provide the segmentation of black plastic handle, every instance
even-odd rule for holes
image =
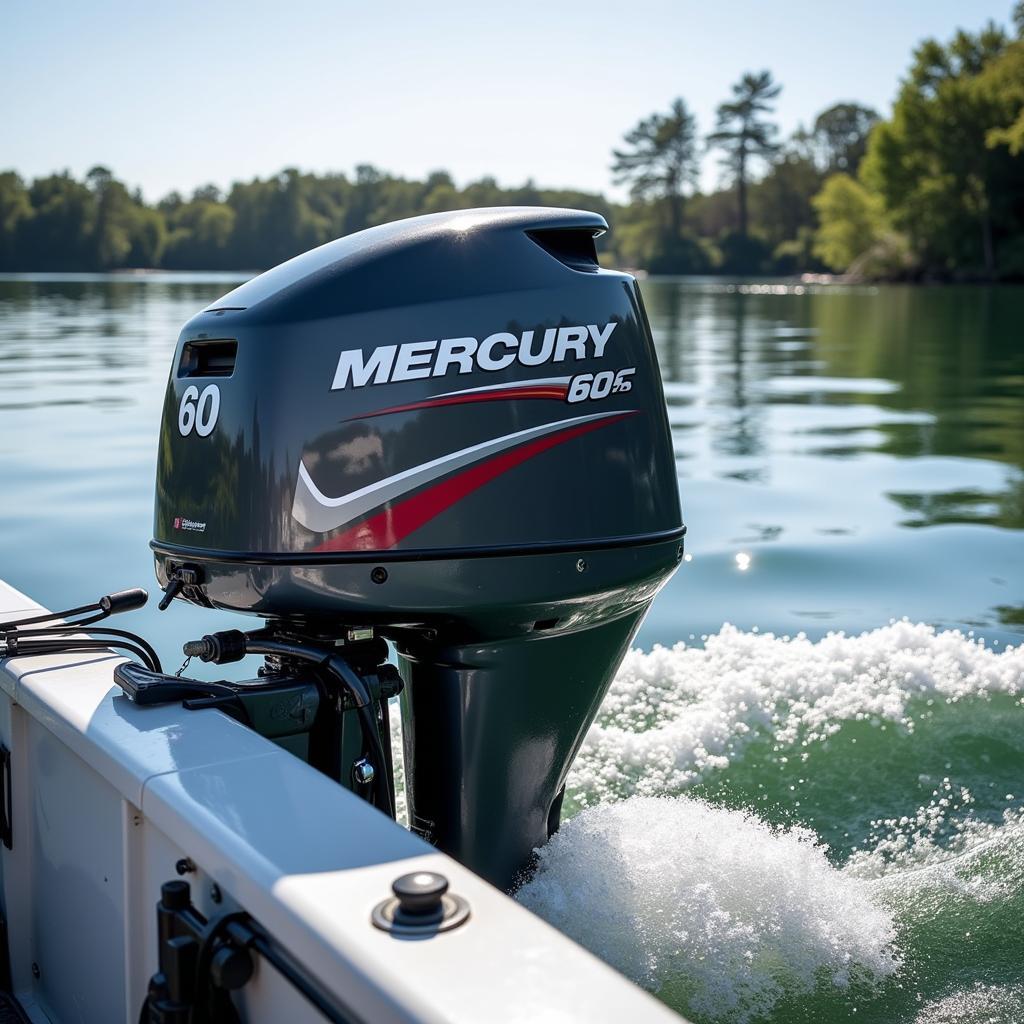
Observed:
[[[132,588],[101,597],[98,602],[99,608],[108,615],[131,611],[143,607],[148,601],[148,592],[141,588]]]

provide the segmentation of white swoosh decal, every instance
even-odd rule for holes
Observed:
[[[313,481],[304,463],[300,460],[292,515],[302,525],[315,533],[326,533],[359,518],[378,506],[416,488],[458,469],[529,440],[558,431],[570,426],[623,415],[622,410],[570,418],[519,431],[473,445],[403,471],[334,499],[324,494]]]

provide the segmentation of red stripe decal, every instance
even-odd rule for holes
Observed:
[[[353,527],[313,548],[317,551],[385,550],[390,548],[458,501],[500,475],[541,453],[568,440],[635,415],[635,410],[598,421],[594,421],[539,438],[465,470],[437,483],[410,497],[384,509]]]
[[[452,395],[390,407],[352,417],[356,419],[366,419],[393,413],[478,402],[511,399],[550,399],[565,400],[568,394],[568,385],[533,385],[523,387]]]

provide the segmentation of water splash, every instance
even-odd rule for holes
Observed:
[[[574,765],[568,784],[569,805],[580,808],[625,796],[681,793],[743,757],[752,743],[767,740],[780,765],[810,758],[810,749],[831,739],[851,722],[911,734],[943,707],[1002,696],[1019,708],[1024,706],[1024,646],[996,652],[958,631],[938,631],[926,625],[900,622],[855,637],[833,632],[815,644],[801,634],[794,638],[743,632],[728,624],[698,648],[680,643],[669,649],[657,645],[650,653],[633,650],[627,656]]]
[[[519,894],[520,901],[630,977],[688,1011],[717,1020],[744,1022],[765,1016],[782,997],[810,993],[823,984],[843,988],[887,978],[896,972],[895,925],[891,913],[872,900],[868,883],[845,875],[831,865],[813,833],[805,829],[778,830],[742,811],[723,809],[695,799],[636,798],[587,810],[565,824],[539,854],[539,872]]]
[[[724,628],[701,646],[634,651],[626,658],[567,781],[566,824],[540,853],[539,873],[519,896],[524,903],[698,1022],[864,1021],[933,1024],[962,1008],[965,1019],[1010,1024],[1024,1019],[1014,1008],[1024,992],[1024,648],[993,650],[969,635],[905,622],[856,636],[831,634],[819,642]]]

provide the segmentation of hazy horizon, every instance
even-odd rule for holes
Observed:
[[[767,14],[744,16],[737,5],[711,9],[659,0],[627,8],[607,3],[544,5],[531,0],[510,10],[479,10],[462,1],[429,12],[406,2],[389,5],[387,12],[322,0],[307,0],[289,7],[257,3],[209,11],[195,0],[179,3],[172,15],[114,0],[100,0],[91,6],[18,4],[0,18],[0,85],[11,100],[0,128],[0,165],[30,178],[66,169],[79,176],[102,163],[151,202],[174,190],[267,176],[290,166],[317,173],[345,171],[367,162],[402,177],[421,178],[433,170],[446,169],[460,186],[489,174],[508,187],[533,179],[540,186],[586,189],[622,199],[625,191],[611,186],[610,151],[636,121],[681,95],[696,114],[702,134],[712,130],[715,108],[742,72],[768,67],[783,86],[776,113],[784,137],[834,102],[853,100],[887,113],[917,42],[928,36],[946,39],[959,27],[976,30],[989,20],[1007,25],[1012,3],[910,0],[898,5],[869,0],[834,17],[805,0],[783,0]],[[717,159],[705,155],[700,186],[709,191],[719,180]]]

